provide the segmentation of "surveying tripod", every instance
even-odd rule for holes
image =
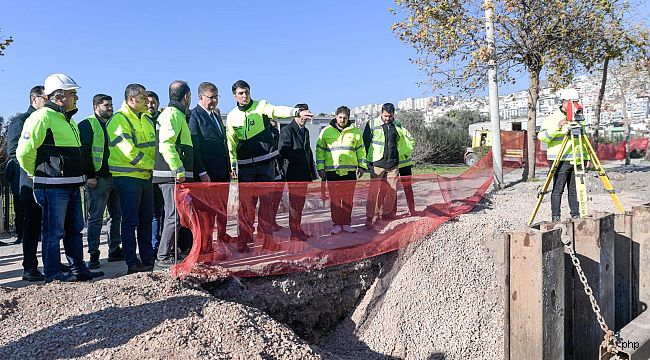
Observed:
[[[595,169],[606,190],[610,195],[620,213],[625,211],[606,173],[586,135],[583,131],[582,126],[578,121],[571,121],[567,124],[569,131],[564,136],[558,155],[555,159],[544,183],[543,187],[537,196],[537,201],[533,212],[527,226],[531,226],[536,216],[544,196],[547,192],[549,186],[559,166],[562,157],[569,141],[573,144],[572,151],[572,160],[574,160],[574,173],[579,211],[580,218],[587,215],[587,196],[586,177],[584,159],[578,151],[582,152],[584,146],[595,167]],[[570,110],[566,113],[571,114]]]

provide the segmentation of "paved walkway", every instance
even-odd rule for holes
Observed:
[[[22,287],[37,284],[41,284],[44,282],[29,282],[21,280],[23,271],[22,264],[22,244],[13,245],[16,238],[14,233],[13,237],[1,237],[0,241],[12,244],[7,246],[0,246],[0,286],[11,287]],[[125,262],[107,262],[108,250],[106,235],[102,234],[100,249],[101,253],[100,263],[103,265],[99,270],[104,271],[107,277],[116,277],[126,274],[127,268]],[[37,258],[39,263],[39,268],[42,272],[42,260],[39,242],[39,250],[37,254]],[[84,255],[86,260],[90,260],[87,251],[87,246],[84,246]],[[62,247],[62,262],[67,264]],[[84,231],[84,243],[85,241],[85,229]]]

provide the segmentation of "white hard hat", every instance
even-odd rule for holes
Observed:
[[[563,90],[560,92],[560,99],[563,100],[577,100],[580,98],[578,93],[576,89],[572,88],[568,88]]]
[[[56,90],[69,90],[76,89],[80,88],[73,79],[68,76],[64,74],[53,74],[47,77],[44,83],[44,91],[45,95],[50,95]]]

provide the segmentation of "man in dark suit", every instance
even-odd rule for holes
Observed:
[[[308,183],[318,178],[313,155],[310,145],[310,138],[308,129],[305,126],[308,119],[298,116],[288,125],[281,130],[279,142],[279,151],[284,161],[285,173],[285,178],[288,183],[290,210],[290,220],[291,240],[296,240],[305,241],[312,236],[301,229],[301,219],[308,187]],[[301,111],[309,109],[307,104],[297,104],[295,107]]]
[[[223,124],[217,106],[219,97],[217,88],[213,83],[204,82],[199,85],[198,92],[199,99],[198,104],[191,112],[189,123],[192,138],[197,140],[193,143],[194,155],[194,174],[196,181],[226,183],[230,182],[231,167],[226,139],[226,129]],[[231,238],[226,232],[228,193],[229,195],[229,185],[224,184],[216,188],[217,227],[218,237],[222,242],[230,242]]]
[[[12,175],[10,181],[14,198],[14,203],[16,207],[16,228],[23,247],[23,280],[32,282],[45,280],[44,276],[38,269],[37,250],[38,242],[41,236],[42,208],[35,201],[33,194],[33,185],[25,170],[21,169],[16,156],[16,152],[25,121],[33,112],[43,107],[46,101],[43,86],[39,85],[33,87],[30,91],[30,106],[27,111],[12,118],[7,130],[7,152],[9,159],[6,170]]]

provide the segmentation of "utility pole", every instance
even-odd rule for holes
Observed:
[[[485,17],[486,39],[490,56],[488,66],[489,100],[492,137],[492,147],[494,178],[494,188],[499,189],[504,187],[503,179],[502,156],[500,129],[500,123],[498,103],[497,68],[496,57],[496,53],[495,38],[493,20],[495,6],[493,0],[484,0]]]

